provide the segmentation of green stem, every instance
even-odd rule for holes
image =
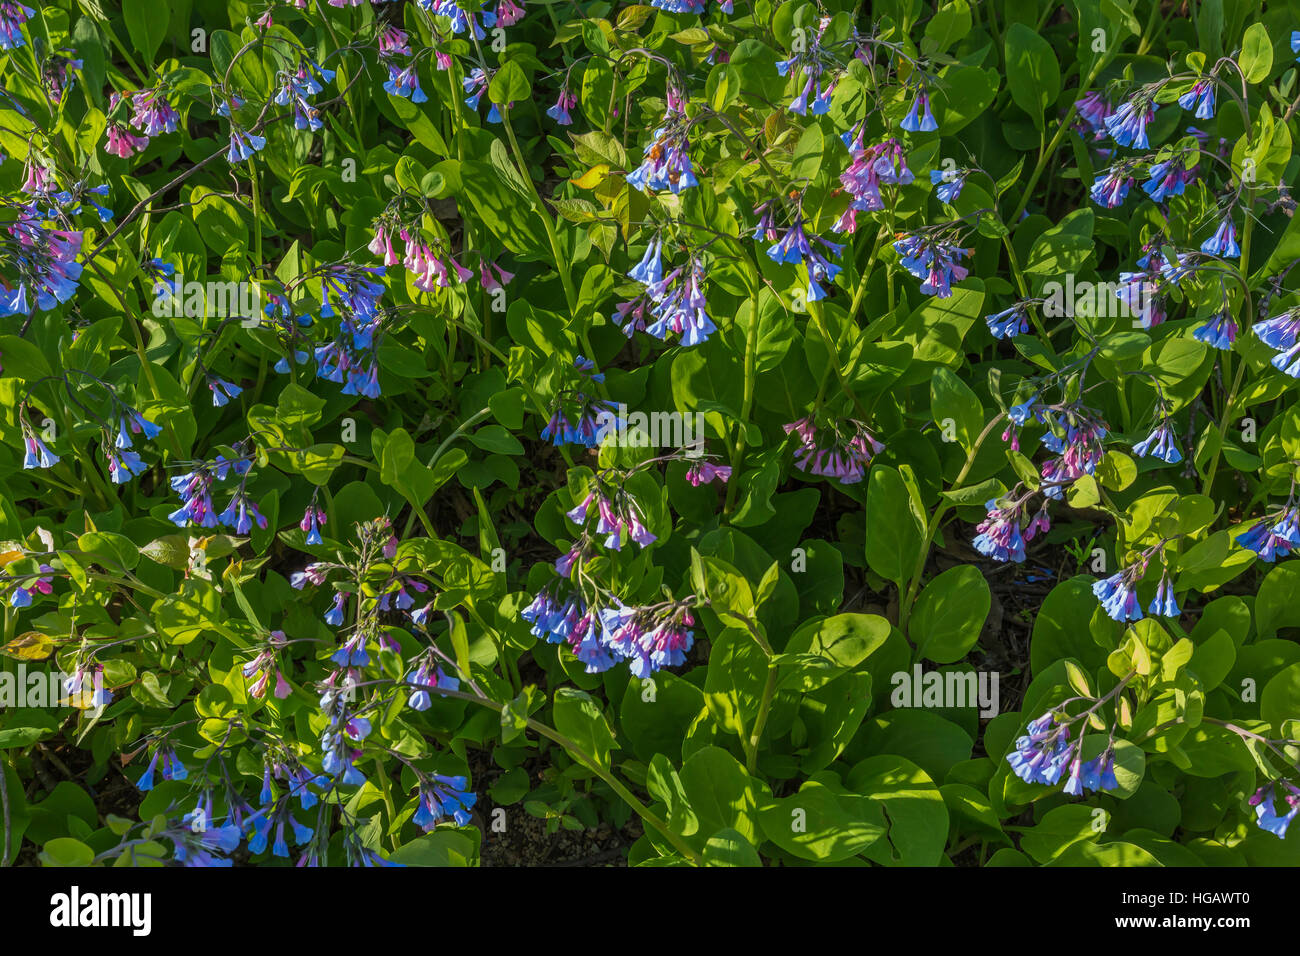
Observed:
[[[759,305],[758,286],[751,291],[751,305],[750,326],[747,334],[744,364],[744,378],[742,404],[739,430],[731,461],[731,475],[727,485],[724,513],[729,516],[734,506],[739,474],[747,444],[747,428],[752,408],[754,392],[759,321]]]
[[[1202,493],[1208,496],[1211,492],[1228,426],[1234,415],[1236,401],[1241,388],[1248,363],[1246,357],[1242,355],[1236,371],[1224,407],[1222,415],[1217,425],[1217,440],[1206,473]],[[1241,255],[1238,267],[1244,285],[1247,278],[1254,219],[1250,214],[1246,216],[1241,247]],[[1248,313],[1251,307],[1249,294],[1243,296],[1243,303]],[[1247,326],[1252,316],[1245,314],[1241,327]],[[1224,355],[1225,362],[1230,353]]]
[[[1054,134],[1045,151],[1041,153],[1023,193],[1019,203],[1009,220],[1013,224],[1018,222],[1027,205],[1037,183],[1054,153],[1073,121],[1078,107],[1072,103],[1064,118],[1060,121]],[[1081,92],[1086,92],[1109,60],[1108,57],[1097,61],[1080,87]]]
[[[828,360],[844,394],[849,397],[864,422],[870,420],[870,414],[844,377],[840,364],[838,349],[835,341],[825,323],[820,304],[809,301],[807,306],[823,339],[828,352]]]
[[[659,832],[675,849],[697,866],[706,865],[703,857],[640,800],[609,770],[601,766],[599,762],[576,743],[555,729],[531,718],[526,718],[525,723],[528,728],[562,747],[615,791],[647,825]],[[485,706],[500,713],[504,710],[504,705],[491,699],[460,691],[442,690],[441,695],[465,700]]]
[[[757,771],[757,759],[759,748],[774,695],[779,667],[769,660],[768,670],[759,710],[754,723],[747,749],[747,772],[753,776]]]
[[[1030,291],[1022,270],[1009,233],[1003,235],[1002,240],[1007,253],[1010,266],[1022,299],[1029,299]],[[1039,316],[1037,306],[1031,306],[1026,311],[1037,334],[1053,360],[1057,358],[1056,354],[1052,347],[1049,335]]]
[[[569,270],[562,256],[555,225],[531,175],[514,131],[508,109],[502,108],[500,112],[513,157],[523,180],[528,184],[534,199],[534,208],[543,223],[551,249],[554,263],[562,284],[571,321],[576,321],[578,296],[573,286]],[[589,358],[594,357],[585,326],[578,330]]]
[[[395,826],[397,817],[395,804],[391,792],[391,781],[381,759],[377,755],[374,759],[376,776],[380,783],[379,788],[381,792],[386,810],[389,816],[390,828]],[[400,845],[397,832],[393,830],[389,835],[390,843],[394,851],[398,850]]]
[[[259,183],[256,168],[251,157],[247,162],[251,185],[251,192],[253,208],[255,250],[254,269],[260,268],[263,263],[263,256],[261,210]]]
[[[928,521],[922,544],[912,573],[909,579],[908,589],[899,609],[899,628],[906,637],[911,613],[920,585],[929,550],[943,518],[952,506],[945,498],[940,503]],[[959,490],[973,465],[984,442],[1005,416],[1001,413],[992,419],[978,436],[952,486],[951,491]]]
[[[438,447],[431,457],[427,465],[429,469],[433,468],[450,445],[468,429],[493,413],[490,407],[485,407],[460,424]],[[413,508],[402,537],[408,537],[416,520],[421,520],[429,537],[438,538],[422,506],[418,508]]]

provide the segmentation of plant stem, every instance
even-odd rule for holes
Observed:
[[[595,758],[584,750],[576,743],[553,728],[531,718],[525,718],[526,727],[562,747],[589,769],[593,771],[623,799],[645,823],[657,831],[684,856],[697,866],[705,865],[704,858],[631,792],[611,771],[603,768]],[[480,704],[500,713],[504,710],[504,705],[488,698],[459,691],[439,690],[442,696],[458,698]]]
[[[911,613],[915,601],[931,544],[943,518],[952,506],[947,500],[941,500],[927,524],[925,535],[910,579],[906,595],[899,608],[899,629],[906,636]],[[984,442],[1005,416],[999,414],[988,423],[976,440],[963,466],[954,481],[950,491],[959,490],[975,461]]]
[[[380,788],[390,822],[390,827],[396,825],[396,808],[391,793],[391,781],[381,759],[377,755],[374,760],[377,777],[381,782]],[[389,840],[394,851],[399,850],[398,834],[394,831],[390,831]]]
[[[753,401],[759,319],[759,303],[758,286],[751,293],[751,305],[750,326],[747,334],[744,364],[744,378],[742,404],[739,430],[731,461],[731,474],[727,484],[727,490],[723,514],[730,516],[734,505],[737,491],[737,482],[747,443],[746,433],[752,408]]]
[[[1222,415],[1217,425],[1217,438],[1206,473],[1202,493],[1208,496],[1211,492],[1229,421],[1233,418],[1235,403],[1238,397],[1248,363],[1246,357],[1242,355],[1234,376],[1224,407]],[[1241,246],[1241,255],[1238,267],[1244,286],[1247,280],[1250,251],[1254,220],[1252,216],[1246,215]],[[1249,313],[1251,300],[1248,292],[1243,298],[1243,304]],[[1246,328],[1252,317],[1247,313],[1243,318],[1242,327]],[[1225,361],[1231,353],[1226,353],[1224,357]]]

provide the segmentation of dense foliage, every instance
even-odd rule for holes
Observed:
[[[0,588],[4,609],[0,726],[5,862],[63,865],[475,865],[531,818],[547,832],[601,830],[631,865],[1264,865],[1300,863],[1300,676],[1297,470],[1300,466],[1300,225],[1293,219],[1300,3],[998,0],[543,2],[436,0],[54,0],[36,7],[0,0]]]

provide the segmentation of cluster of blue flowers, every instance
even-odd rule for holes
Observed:
[[[1014,749],[1006,758],[1014,774],[1027,783],[1037,783],[1055,786],[1065,777],[1064,793],[1078,797],[1090,791],[1110,791],[1119,788],[1114,771],[1114,749],[1110,745],[1099,756],[1087,761],[1082,759],[1082,737],[1072,741],[1069,727],[1071,720],[1066,720],[1064,713],[1049,711],[1030,723],[1025,734],[1017,739]]]
[[[603,605],[591,605],[567,582],[561,581],[542,588],[521,616],[532,625],[532,634],[551,643],[566,643],[590,674],[607,670],[620,660],[627,660],[632,675],[645,679],[661,668],[680,666],[694,643],[694,619],[689,603],[674,602],[650,607],[627,607],[615,598]]]
[[[170,479],[171,488],[181,497],[181,506],[167,517],[179,527],[194,526],[209,528],[225,525],[241,535],[247,535],[255,524],[260,528],[267,528],[267,520],[247,492],[246,485],[255,455],[245,452],[241,447],[235,449],[235,457],[230,457],[220,454],[211,462],[202,461],[189,463],[189,470]],[[220,513],[216,513],[212,497],[214,482],[225,481],[231,474],[240,480],[226,508]]]

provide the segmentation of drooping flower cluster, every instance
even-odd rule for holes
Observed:
[[[278,77],[279,86],[273,101],[279,106],[292,105],[295,129],[314,131],[320,130],[325,125],[320,110],[311,102],[311,98],[322,91],[324,83],[333,82],[335,71],[323,67],[306,57],[301,57],[294,71],[281,71]]]
[[[1024,562],[1026,555],[1025,545],[1039,534],[1050,530],[1050,520],[1046,496],[1037,511],[1030,518],[1028,504],[1033,495],[1029,494],[1018,497],[1010,494],[1002,499],[991,499],[986,502],[986,518],[976,528],[977,533],[972,543],[976,550],[995,561],[1004,562]]]
[[[833,422],[829,427],[819,428],[810,416],[782,426],[787,434],[794,434],[798,440],[794,460],[795,467],[810,474],[837,479],[846,485],[862,481],[873,458],[886,447],[875,438],[865,424],[854,419]]]
[[[53,576],[54,570],[50,565],[43,563],[39,566],[39,574],[20,576],[15,576],[13,584],[9,591],[9,605],[14,608],[30,607],[33,602],[33,594],[48,595],[53,594]]]
[[[551,643],[565,643],[586,668],[587,673],[603,672],[613,666],[616,661],[603,641],[598,617],[579,592],[565,581],[558,579],[539,590],[527,608],[520,612],[521,618],[530,624],[532,634]]]
[[[661,261],[663,238],[657,234],[651,240],[642,258],[629,273],[629,277],[645,286],[644,292],[632,299],[618,304],[612,319],[630,338],[637,329],[664,341],[671,334],[678,334],[682,345],[695,345],[706,341],[716,328],[707,310],[708,304],[703,293],[705,265],[702,255],[693,252],[687,261],[665,274]]]
[[[661,123],[653,132],[650,144],[645,148],[643,162],[628,174],[626,181],[633,188],[650,192],[667,190],[675,194],[698,185],[689,153],[688,133],[691,124],[685,112],[687,97],[682,91],[670,85],[667,94],[667,108]]]
[[[1141,619],[1143,615],[1137,592],[1137,586],[1144,576],[1152,555],[1158,551],[1163,552],[1164,540],[1158,544],[1140,554],[1134,562],[1109,577],[1096,581],[1092,587],[1103,608],[1112,619],[1122,622],[1133,622]],[[1147,609],[1149,614],[1174,618],[1180,617],[1181,611],[1175,599],[1173,586],[1167,565],[1162,572],[1155,595]]]
[[[408,99],[413,103],[424,103],[429,99],[421,87],[418,72],[419,58],[413,57],[408,34],[398,26],[387,21],[380,29],[379,40],[379,58],[381,66],[388,70],[388,78],[383,84],[383,89],[394,97]],[[402,60],[403,56],[411,59]]]
[[[1032,400],[1027,403],[1036,419],[1048,427],[1041,440],[1043,446],[1058,456],[1043,463],[1040,470],[1044,483],[1043,492],[1050,498],[1063,499],[1065,487],[1084,475],[1093,475],[1105,452],[1103,440],[1108,434],[1108,428],[1096,413],[1077,402],[1058,405],[1050,405]],[[1012,409],[1011,421],[1018,426],[1028,420],[1029,409],[1019,406]]]
[[[551,643],[566,643],[589,673],[601,672],[626,659],[634,676],[644,678],[664,667],[680,667],[694,642],[692,601],[663,603],[644,607],[628,607],[616,598],[597,605],[590,604],[574,586],[564,579],[557,579],[538,591],[530,605],[521,612],[521,617],[532,625],[532,634]]]
[[[340,262],[321,268],[308,277],[320,280],[320,300],[319,313],[321,320],[338,319],[332,339],[314,347],[315,372],[323,379],[342,384],[342,394],[376,398],[381,394],[377,349],[386,331],[389,315],[379,304],[385,289],[379,279],[386,273],[383,266],[359,266],[349,262]],[[268,315],[280,318],[283,328],[291,337],[297,335],[299,328],[315,324],[310,316],[296,315],[287,297],[273,295],[265,308]],[[306,351],[293,349],[293,365],[305,363],[309,357]],[[292,368],[287,356],[274,365],[277,372],[288,374]]]
[[[1137,149],[1147,149],[1149,145],[1147,134],[1147,127],[1154,117],[1157,108],[1150,93],[1146,91],[1139,91],[1133,99],[1122,102],[1104,121],[1106,128],[1117,144]]]
[[[1182,455],[1177,446],[1171,423],[1168,418],[1163,418],[1143,442],[1133,445],[1133,451],[1136,456],[1143,457],[1151,456],[1169,464],[1176,464],[1182,460]]]
[[[211,461],[197,461],[188,464],[189,470],[170,479],[171,488],[181,497],[181,506],[167,517],[180,528],[191,525],[210,529],[224,524],[240,535],[249,534],[254,524],[263,529],[267,526],[267,520],[253,500],[249,497],[246,487],[247,479],[255,456],[238,445],[232,458],[220,453]],[[237,477],[239,481],[226,508],[218,514],[212,498],[214,484],[231,476]]]
[[[385,268],[400,264],[411,273],[413,286],[426,293],[468,282],[474,273],[459,262],[446,241],[439,237],[428,239],[419,225],[428,210],[426,204],[418,202],[416,211],[403,214],[402,207],[409,204],[409,197],[401,196],[373,224],[374,234],[366,249],[382,259]],[[503,288],[515,276],[481,253],[479,259],[479,276],[482,287],[489,292]],[[400,255],[394,238],[405,245],[404,253]]]
[[[477,795],[468,791],[468,779],[462,775],[427,774],[417,770],[418,807],[411,821],[427,832],[433,830],[437,824],[448,817],[453,818],[458,826],[467,826],[472,820],[470,810],[477,800]]]
[[[1148,170],[1149,179],[1142,187],[1154,202],[1163,202],[1170,197],[1184,194],[1187,184],[1195,180],[1197,169],[1195,164],[1187,165],[1193,154],[1178,152],[1169,158],[1151,165]]]
[[[482,40],[486,38],[485,28],[489,29],[496,25],[498,15],[496,11],[483,9],[485,0],[430,0],[417,0],[420,7],[434,15],[447,17],[450,21],[452,33],[457,35],[470,31],[475,39]],[[516,13],[512,5],[507,4],[511,18],[510,23],[501,24],[506,27],[517,21],[522,12]]]
[[[850,199],[849,205],[833,227],[834,233],[853,234],[858,228],[857,216],[859,212],[876,212],[886,208],[881,192],[881,185],[903,186],[914,182],[914,175],[908,167],[904,148],[897,140],[887,139],[869,147],[865,146],[866,125],[865,121],[840,136],[851,155],[851,162],[840,175],[839,180]]]
[[[0,276],[0,317],[11,315],[31,315],[35,309],[48,310],[68,301],[77,290],[83,267],[77,259],[81,251],[83,232],[57,227],[50,219],[51,210],[41,210],[34,204],[14,204],[9,208],[16,218],[4,227],[4,235],[0,242],[0,262],[11,263],[17,274],[16,283],[12,286]]]
[[[985,317],[990,333],[996,338],[1008,338],[1027,333],[1029,329],[1028,311],[1034,300],[1021,300],[1001,312],[991,314]]]
[[[938,125],[931,111],[928,90],[925,84],[921,83],[917,86],[917,90],[908,112],[900,124],[901,128],[910,132],[932,132],[938,130]]]
[[[272,677],[274,677],[274,696],[278,699],[284,699],[291,693],[291,689],[283,674],[280,665],[280,653],[287,645],[287,637],[283,631],[272,631],[265,647],[251,660],[243,666],[242,673],[245,679],[252,681],[248,688],[248,692],[257,699],[264,699]]]
[[[1294,378],[1300,377],[1300,306],[1291,308],[1276,316],[1257,323],[1252,326],[1252,331],[1266,345],[1277,353],[1270,361],[1275,368]]]
[[[805,264],[808,277],[807,295],[809,301],[818,301],[825,298],[827,293],[821,283],[833,281],[840,270],[840,266],[832,262],[816,246],[820,245],[835,258],[841,257],[844,247],[816,235],[809,237],[805,230],[802,211],[796,213],[794,219],[781,238],[766,250],[767,254],[774,262],[789,264]]]
[[[598,475],[593,487],[577,505],[566,513],[567,519],[584,530],[592,515],[598,517],[593,533],[606,536],[603,543],[605,547],[617,552],[628,539],[645,548],[656,540],[656,536],[646,527],[641,505],[622,487],[603,481]]]
[[[187,779],[188,771],[176,754],[174,747],[164,740],[155,747],[146,769],[136,783],[137,789],[148,792],[155,786],[155,773],[161,759],[161,779],[166,781]]]
[[[973,251],[959,246],[949,223],[940,226],[918,230],[893,242],[893,248],[898,252],[902,267],[921,280],[920,292],[945,299],[952,296],[951,283],[967,278],[969,270],[959,262]]]
[[[789,111],[801,115],[823,115],[829,112],[831,99],[836,83],[835,72],[840,65],[823,45],[822,40],[830,21],[830,16],[822,16],[808,41],[804,50],[795,52],[789,59],[778,61],[775,68],[782,77],[802,74],[804,82],[797,94],[788,106]],[[830,80],[825,80],[827,74],[831,74]]]
[[[1286,779],[1267,783],[1258,789],[1247,802],[1255,809],[1257,825],[1263,830],[1284,840],[1288,828],[1300,813],[1300,789]],[[1280,783],[1287,792],[1283,794],[1278,793]],[[1278,813],[1279,801],[1286,813]]]
[[[1236,543],[1254,552],[1264,561],[1271,564],[1279,557],[1286,557],[1293,549],[1300,548],[1300,509],[1297,505],[1293,486],[1284,507],[1256,521],[1235,536]]]
[[[1027,783],[1038,783],[1054,786],[1065,776],[1064,793],[1078,797],[1089,791],[1109,791],[1119,789],[1115,775],[1113,741],[1098,757],[1085,761],[1082,757],[1082,737],[1072,741],[1069,724],[1081,717],[1067,718],[1063,712],[1049,711],[1030,723],[1026,734],[1017,739],[1014,749],[1006,758],[1014,774]]]
[[[573,444],[588,448],[597,447],[611,432],[624,424],[624,420],[618,413],[618,407],[610,401],[594,397],[586,390],[604,380],[603,373],[593,373],[594,363],[582,356],[575,358],[574,368],[584,384],[576,388],[563,389],[557,393],[551,416],[541,431],[540,438],[557,446]]]
[[[14,0],[1,0],[0,5],[0,50],[11,50],[24,46],[26,42],[21,30],[22,25],[35,14],[34,10]]]

